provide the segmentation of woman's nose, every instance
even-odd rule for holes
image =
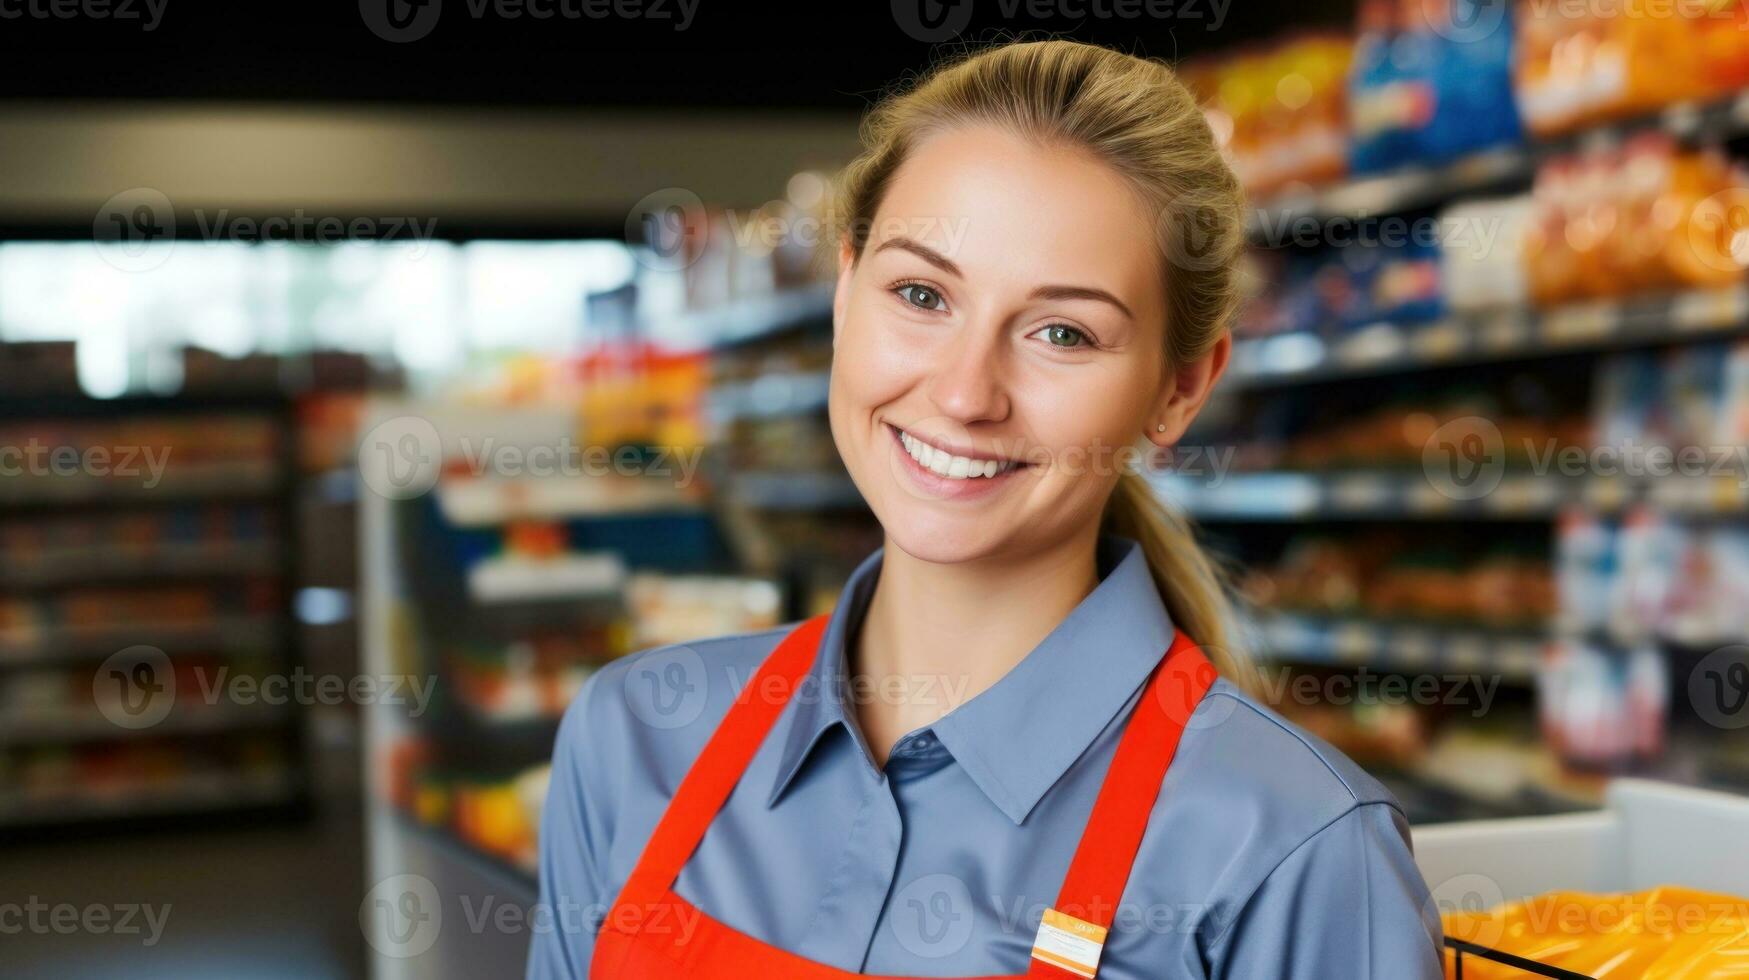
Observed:
[[[927,393],[943,416],[964,424],[979,421],[999,420],[1007,416],[1010,406],[1005,373],[1007,366],[998,342],[1000,331],[967,325],[941,352],[939,360],[933,367]]]

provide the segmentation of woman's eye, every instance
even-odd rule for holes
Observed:
[[[1054,324],[1041,329],[1038,333],[1043,335],[1044,339],[1053,346],[1068,348],[1084,346],[1088,345],[1088,339],[1085,333],[1077,328],[1061,324]]]
[[[938,291],[928,286],[920,284],[908,284],[898,288],[897,292],[912,305],[924,310],[938,310],[942,308],[942,298]]]

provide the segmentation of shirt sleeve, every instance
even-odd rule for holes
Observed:
[[[594,741],[588,732],[588,705],[600,674],[590,676],[562,720],[555,740],[548,794],[542,810],[539,843],[539,903],[533,924],[526,976],[527,980],[584,980],[588,975],[597,929],[613,896],[609,895],[602,871],[609,830],[600,811],[600,797],[590,798],[587,759]]]
[[[1358,805],[1305,841],[1274,869],[1211,948],[1212,978],[1278,977],[1311,980],[1322,978],[1437,980],[1442,977],[1442,929],[1425,884],[1413,860],[1407,823],[1396,808],[1383,802]]]

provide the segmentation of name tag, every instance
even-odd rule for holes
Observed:
[[[1048,907],[1043,915],[1031,954],[1033,958],[1083,977],[1094,978],[1108,929],[1079,919]]]

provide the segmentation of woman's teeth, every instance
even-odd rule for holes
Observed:
[[[1007,470],[1011,464],[993,460],[977,460],[951,454],[928,445],[900,429],[901,443],[910,456],[925,468],[938,475],[951,479],[989,478]]]

